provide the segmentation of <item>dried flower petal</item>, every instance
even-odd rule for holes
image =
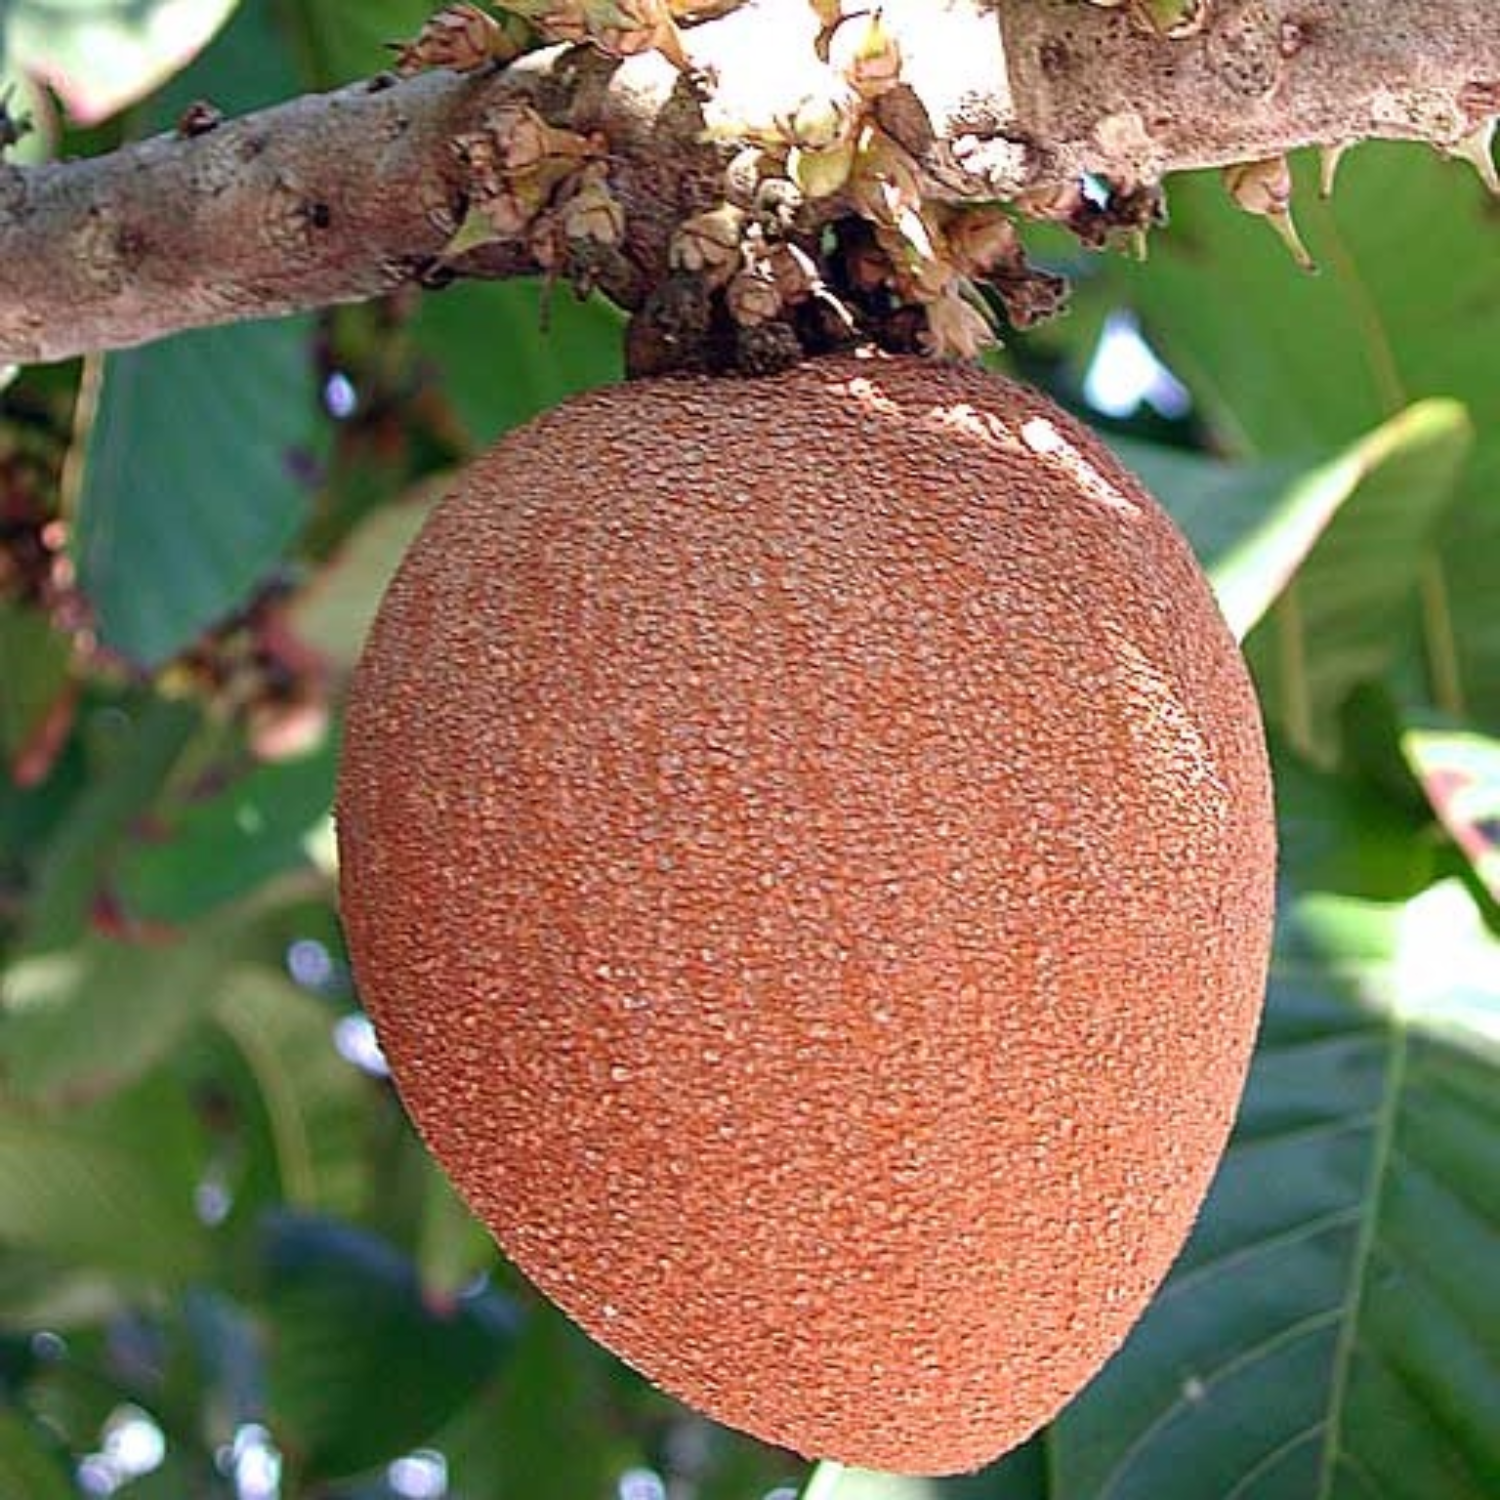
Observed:
[[[473,71],[498,58],[508,60],[520,50],[494,18],[472,4],[448,4],[427,20],[415,41],[400,46],[395,70],[407,75],[435,68],[446,68],[461,72]]]
[[[742,326],[752,326],[778,318],[784,310],[781,296],[772,277],[762,265],[742,269],[730,281],[725,293],[726,305],[734,321]]]
[[[927,333],[924,339],[928,352],[938,357],[973,359],[997,342],[993,327],[986,315],[965,295],[961,286],[956,282],[927,307]]]
[[[721,285],[733,275],[742,263],[742,246],[746,217],[742,210],[730,204],[724,204],[715,209],[691,217],[680,225],[671,242],[669,257],[673,268],[701,275],[712,285]]]
[[[867,15],[851,17],[841,23],[832,35],[828,59],[862,98],[873,99],[893,89],[900,81],[903,60],[900,45],[885,23],[878,7]]]
[[[1310,272],[1317,268],[1301,240],[1290,212],[1293,189],[1291,170],[1286,157],[1277,157],[1237,164],[1224,168],[1224,179],[1231,196],[1246,211],[1266,218],[1301,267]]]

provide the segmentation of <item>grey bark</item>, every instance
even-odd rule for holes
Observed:
[[[790,112],[824,81],[811,49],[815,22],[807,0],[748,0],[742,8],[687,32],[689,51],[707,81],[692,85],[655,54],[618,62],[581,48],[549,50],[480,76],[435,72],[399,81],[384,76],[326,95],[304,97],[198,134],[161,135],[101,157],[30,167],[0,164],[0,362],[39,362],[146,341],[182,329],[369,298],[413,281],[458,275],[508,276],[536,268],[525,242],[497,242],[447,263],[441,257],[464,212],[471,186],[456,138],[482,128],[501,101],[526,96],[551,120],[608,137],[611,188],[625,209],[625,242],[600,281],[626,303],[663,270],[672,227],[722,197],[724,169],[747,134]],[[931,197],[1003,200],[1089,172],[1123,183],[1153,183],[1175,172],[1273,156],[1297,148],[1387,137],[1451,147],[1500,112],[1500,32],[1494,0],[1215,0],[1208,27],[1195,38],[1171,42],[1136,30],[1124,12],[1063,0],[885,0],[890,24],[903,43],[902,140],[916,151]]]

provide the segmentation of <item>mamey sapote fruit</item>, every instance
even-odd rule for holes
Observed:
[[[386,596],[352,689],[339,799],[343,905],[358,981],[408,1109],[433,1152],[514,1261],[585,1328],[664,1387],[719,1419],[804,1453],[899,1471],[941,1473],[977,1466],[1028,1436],[1088,1380],[1135,1321],[1186,1235],[1231,1125],[1263,993],[1272,901],[1273,837],[1267,766],[1253,690],[1196,563],[1159,508],[1088,433],[1035,393],[986,374],[917,362],[835,359],[761,382],[644,382],[570,400],[480,458],[432,517]]]

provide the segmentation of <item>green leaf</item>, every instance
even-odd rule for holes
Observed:
[[[311,362],[311,321],[295,318],[195,332],[102,358],[92,424],[86,431],[73,546],[84,594],[93,602],[104,642],[144,666],[157,665],[240,605],[276,563],[305,516],[308,484],[297,472],[307,470],[326,432]],[[296,75],[285,36],[267,0],[237,6],[228,0],[71,0],[71,9],[130,13],[134,24],[182,23],[184,11],[216,9],[233,18],[189,67],[176,74],[141,111],[142,127],[166,130],[190,101],[207,98],[231,114],[272,104],[296,91]],[[31,0],[39,13],[53,8],[49,0]]]
[[[273,569],[306,518],[309,490],[305,472],[318,439],[320,419],[310,352],[310,322],[297,318],[194,331],[139,349],[105,356],[96,409],[86,443],[73,544],[82,589],[94,608],[103,643],[143,666],[157,666],[242,606]]]
[[[824,1462],[814,1467],[801,1494],[801,1500],[939,1500],[940,1492],[939,1483],[935,1480],[886,1474],[853,1468],[830,1462]]]
[[[267,1223],[264,1239],[265,1305],[270,1325],[268,1394],[273,1432],[305,1479],[343,1477],[386,1463],[423,1442],[492,1376],[513,1341],[513,1312],[494,1292],[441,1305],[424,1301],[413,1265],[385,1242],[354,1228],[312,1218],[281,1214]]]
[[[239,0],[10,0],[0,13],[3,24],[3,51],[10,66],[48,81],[80,123],[93,124],[145,95],[180,68],[205,45],[233,11]]]
[[[1493,898],[1500,902],[1500,740],[1454,727],[1415,724],[1402,735],[1402,751],[1442,822]]]
[[[454,1494],[489,1500],[524,1494],[530,1500],[566,1500],[610,1494],[620,1473],[645,1462],[644,1444],[611,1404],[609,1386],[611,1357],[550,1305],[539,1302],[528,1308],[500,1380],[489,1385],[434,1438],[434,1445],[447,1455]]]
[[[67,689],[71,643],[57,631],[43,612],[0,601],[0,760],[7,768],[16,766],[18,760]]]
[[[116,875],[116,892],[124,908],[137,919],[178,923],[190,921],[248,895],[276,876],[298,868],[310,868],[308,847],[331,804],[337,749],[331,735],[307,754],[255,766],[218,794],[176,809],[151,840],[135,842],[121,859]]]
[[[1399,663],[1422,675],[1426,664],[1402,659],[1419,635],[1418,608],[1424,569],[1434,561],[1433,537],[1457,494],[1456,482],[1470,448],[1472,430],[1463,410],[1448,402],[1429,402],[1398,417],[1351,450],[1344,461],[1363,470],[1357,496],[1340,510],[1317,541],[1268,618],[1247,639],[1246,650],[1267,715],[1305,755],[1331,762],[1337,750],[1339,709],[1355,686],[1376,680]]]
[[[41,1329],[63,1332],[75,1327],[96,1326],[125,1310],[129,1292],[104,1273],[73,1267],[63,1269],[43,1252],[7,1247],[0,1259],[0,1320],[12,1328]]]
[[[76,1492],[66,1454],[42,1429],[15,1411],[0,1407],[0,1494],[26,1500],[74,1500]]]
[[[143,129],[170,130],[185,108],[195,100],[208,98],[230,117],[280,103],[300,90],[293,43],[287,34],[286,15],[276,0],[248,0],[238,4],[230,20],[198,57],[174,76],[147,103],[141,112]]]
[[[1021,1448],[1007,1455],[1001,1463],[976,1473],[943,1480],[940,1489],[941,1500],[1054,1500],[1058,1494],[1049,1477],[1054,1428],[1047,1428]]]
[[[228,924],[204,924],[186,935],[148,943],[130,943],[91,934],[68,948],[19,959],[3,977],[4,1025],[0,1029],[0,1065],[9,1086],[27,1100],[76,1101],[103,1096],[137,1079],[169,1053],[183,1035],[217,1000],[217,980],[231,957],[235,933]]]
[[[449,474],[419,486],[416,492],[392,504],[380,505],[363,517],[338,550],[288,608],[288,623],[299,639],[339,668],[348,671],[358,659],[384,591],[437,500],[453,479]]]
[[[0,1245],[42,1252],[65,1266],[97,1269],[158,1285],[184,1281],[201,1270],[205,1246],[202,1227],[195,1215],[193,1192],[202,1164],[197,1124],[186,1099],[162,1083],[56,1119],[0,1097]]]
[[[226,978],[212,1012],[218,1026],[234,1046],[254,1080],[267,1125],[283,1202],[301,1209],[353,1215],[364,1206],[369,1187],[368,1139],[372,1084],[338,1053],[333,1042],[333,1016],[327,1005],[267,967],[243,965]]]
[[[1317,485],[1318,470],[1302,471],[1296,463],[1238,463],[1128,438],[1108,438],[1109,446],[1170,514],[1208,574],[1223,613],[1237,639],[1242,639],[1274,600],[1338,506],[1353,492],[1350,486],[1337,491]]]
[[[87,781],[57,825],[36,865],[28,898],[26,945],[33,952],[78,940],[83,935],[92,904],[104,884],[112,858],[125,834],[158,792],[199,726],[197,710],[185,703],[145,698],[100,705],[84,714],[79,728],[87,753]]]
[[[425,1193],[418,1233],[416,1259],[423,1288],[429,1296],[447,1297],[455,1295],[495,1267],[499,1253],[491,1236],[475,1217],[444,1174],[432,1164],[425,1179]]]
[[[150,1473],[128,1482],[112,1492],[112,1500],[183,1500],[184,1496],[217,1495],[222,1494],[227,1498],[231,1492],[227,1487],[223,1490],[204,1488],[205,1478],[203,1471],[170,1450],[163,1463]]]
[[[1500,1472],[1500,1181],[1493,1169],[1500,1143],[1500,951],[1462,887],[1451,882],[1402,907],[1321,896],[1305,898],[1288,916],[1274,962],[1268,1015],[1237,1129],[1197,1230],[1169,1280],[1121,1352],[1047,1435],[1055,1492],[1080,1500],[1367,1500],[1485,1499]]]
[[[1492,278],[1493,233],[1486,196],[1471,173],[1418,146],[1368,144],[1348,157],[1331,202],[1318,197],[1313,153],[1298,156],[1296,217],[1322,271],[1318,277],[1299,275],[1266,225],[1231,203],[1217,171],[1183,174],[1170,182],[1171,227],[1153,237],[1149,264],[1114,257],[1104,263],[1118,290],[1140,311],[1147,335],[1186,379],[1226,438],[1247,451],[1296,452],[1349,442],[1422,396],[1447,396],[1478,407],[1487,389],[1500,311],[1486,293]]]
[[[1296,216],[1323,274],[1300,276],[1264,224],[1232,207],[1216,172],[1172,179],[1170,229],[1154,237],[1149,267],[1114,258],[1105,263],[1120,293],[1139,311],[1146,334],[1191,386],[1226,444],[1241,454],[1314,452],[1347,443],[1424,396],[1455,398],[1477,415],[1494,410],[1494,350],[1500,346],[1500,300],[1493,295],[1495,247],[1492,205],[1473,172],[1419,147],[1372,144],[1361,146],[1345,163],[1331,204],[1316,197],[1316,163],[1299,161]],[[1500,423],[1480,420],[1475,447],[1440,539],[1439,560],[1422,580],[1424,642],[1434,667],[1434,701],[1447,711],[1500,722],[1500,612],[1494,609],[1493,559],[1500,544],[1500,508],[1492,504],[1500,479]]]
[[[1278,808],[1278,865],[1283,882],[1295,889],[1327,891],[1371,900],[1394,901],[1410,899],[1432,883],[1435,873],[1434,842],[1426,836],[1428,820],[1397,802],[1383,790],[1349,774],[1336,774],[1308,763],[1273,735],[1271,741],[1273,776]]]
[[[622,322],[619,314],[597,298],[580,303],[565,287],[546,289],[539,283],[469,281],[424,298],[410,332],[419,355],[434,365],[444,390],[476,446],[486,445],[502,432],[520,424],[580,391],[622,378]]]
[[[364,0],[354,7],[341,0],[304,0],[294,11],[308,84],[325,89],[380,72],[391,65],[393,55],[386,44],[414,38],[434,9],[426,0]]]
[[[1114,442],[1120,456],[1174,517],[1207,570],[1225,617],[1238,639],[1244,639],[1287,588],[1318,543],[1352,500],[1362,510],[1369,503],[1361,492],[1385,466],[1412,454],[1429,481],[1424,487],[1436,506],[1446,497],[1439,483],[1463,457],[1470,431],[1464,411],[1453,402],[1429,401],[1414,406],[1326,461],[1300,470],[1287,462],[1240,464],[1127,440]],[[1358,532],[1345,548],[1362,541],[1369,551],[1377,539]]]

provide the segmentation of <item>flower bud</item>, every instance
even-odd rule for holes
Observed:
[[[863,99],[873,99],[889,91],[901,80],[902,56],[899,44],[884,23],[879,8],[866,15],[847,19],[838,26],[831,39],[829,61]]]
[[[608,185],[606,164],[597,162],[584,167],[577,175],[576,183],[562,207],[560,215],[563,234],[569,244],[586,243],[611,247],[617,246],[623,240],[625,228],[625,211]]]
[[[1130,0],[1131,19],[1142,29],[1172,40],[1184,39],[1200,33],[1207,24],[1210,12],[1210,0]]]
[[[740,271],[730,281],[725,293],[726,306],[733,320],[741,326],[752,326],[779,318],[784,310],[782,299],[773,279],[765,267],[757,265]]]
[[[1014,261],[1020,256],[1020,241],[1013,221],[997,206],[981,206],[960,209],[947,216],[941,226],[949,256],[958,270],[967,275],[981,276],[1000,265]]]
[[[968,290],[962,282],[955,281],[934,301],[926,307],[927,332],[923,341],[929,353],[935,356],[968,360],[973,359],[998,341],[988,316],[964,293]]]
[[[700,275],[711,285],[722,285],[733,276],[742,263],[742,247],[746,216],[742,210],[728,203],[685,220],[674,234],[669,250],[669,259],[673,268]]]

